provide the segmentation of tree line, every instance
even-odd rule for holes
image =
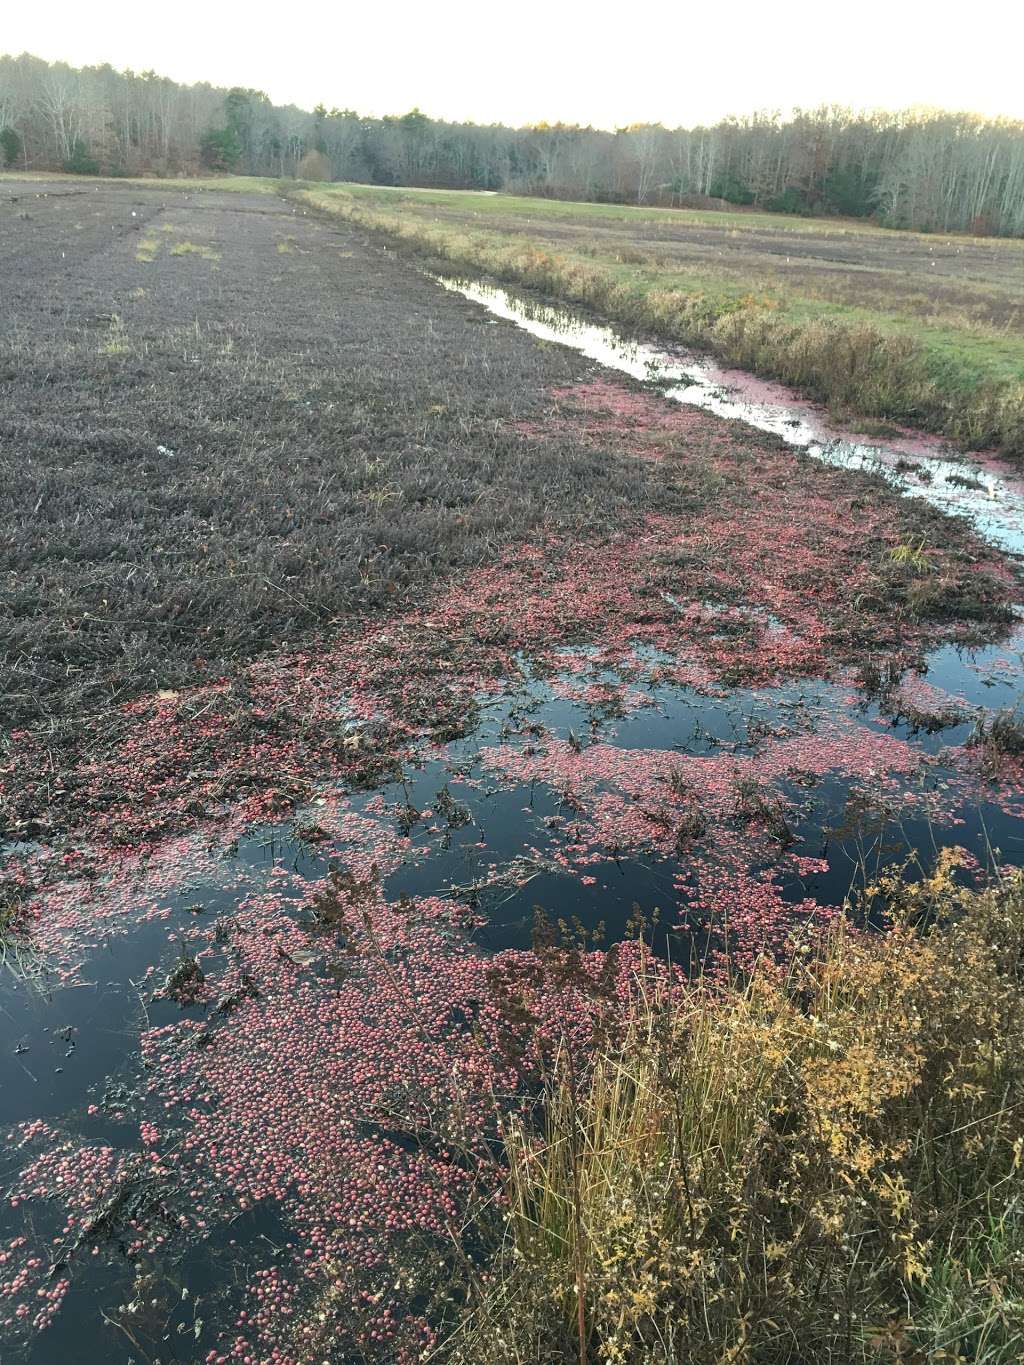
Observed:
[[[345,109],[278,107],[260,90],[179,84],[154,72],[117,71],[107,65],[79,69],[26,55],[0,57],[0,164],[14,168],[128,175],[186,176],[208,171],[456,189],[495,190],[604,202],[678,206],[735,205],[794,213],[869,217],[899,228],[1024,236],[1024,122],[962,113],[919,111],[860,113],[837,107],[726,119],[712,126],[687,129],[640,123],[613,131],[563,124],[541,124],[524,128],[438,121],[415,109],[403,115],[371,119]]]

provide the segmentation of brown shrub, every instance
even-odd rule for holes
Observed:
[[[297,167],[297,175],[299,179],[314,182],[329,182],[334,178],[331,164],[327,156],[315,149],[310,149],[302,158]]]

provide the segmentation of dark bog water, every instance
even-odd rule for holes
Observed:
[[[782,898],[840,905],[865,872],[915,849],[927,861],[934,846],[956,841],[988,864],[995,850],[1009,863],[1024,862],[1020,791],[977,781],[963,760],[977,716],[1019,703],[1023,637],[975,652],[949,647],[937,651],[907,691],[907,716],[890,700],[867,699],[850,684],[810,680],[780,688],[736,689],[719,696],[636,677],[626,683],[599,663],[591,674],[586,655],[566,652],[567,672],[526,682],[508,695],[483,697],[483,720],[471,735],[423,757],[403,778],[369,794],[348,794],[331,788],[291,820],[258,828],[223,848],[206,833],[170,841],[88,889],[67,925],[63,981],[46,956],[26,952],[23,979],[9,969],[0,980],[5,1045],[0,1056],[0,1113],[5,1123],[61,1114],[86,1101],[136,1051],[139,1026],[178,1017],[178,1005],[142,1003],[157,979],[172,966],[183,941],[272,883],[303,885],[380,851],[387,897],[440,895],[474,902],[485,914],[479,940],[489,949],[529,946],[535,905],[555,918],[576,916],[590,929],[604,919],[610,940],[621,936],[633,901],[684,924],[687,898],[678,879],[689,870],[748,857],[760,880],[778,884]],[[674,767],[706,808],[724,813],[681,852],[660,837],[651,789]],[[783,803],[791,839],[749,839],[730,788],[747,772]],[[857,794],[873,799],[858,823],[844,827]],[[815,758],[815,772],[801,769],[804,753]]]

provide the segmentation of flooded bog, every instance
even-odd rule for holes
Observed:
[[[602,538],[549,533],[439,587],[425,602],[252,665],[241,676],[138,699],[121,710],[115,743],[93,731],[68,779],[74,806],[34,782],[47,756],[25,736],[23,842],[2,849],[0,1325],[4,1360],[229,1362],[416,1361],[431,1351],[450,1284],[466,1273],[461,1231],[500,1215],[502,1124],[528,1112],[555,1050],[591,1047],[622,1021],[624,1003],[646,985],[682,990],[695,971],[719,975],[798,948],[841,915],[870,930],[883,922],[877,881],[892,869],[928,877],[941,857],[967,885],[1024,861],[1024,760],[1017,747],[1024,648],[1014,565],[959,523],[932,544],[907,543],[907,505],[870,479],[812,465],[787,445],[763,442],[756,461],[713,426],[665,472],[690,500]],[[994,546],[1020,547],[1020,488],[987,465],[971,473],[910,441],[872,449],[828,433],[813,410],[780,408],[774,391],[737,395],[729,377],[572,322],[569,343],[639,378],[659,378],[669,398],[763,425],[827,464],[863,464],[902,490],[963,514]],[[553,416],[604,449],[642,418],[648,447],[677,436],[657,395],[589,384]],[[449,285],[553,339],[567,340],[560,315],[530,315],[500,291]],[[65,821],[75,838],[46,838]]]
[[[843,911],[871,917],[867,887],[893,861],[927,872],[939,846],[958,844],[966,879],[999,862],[1024,863],[1024,787],[1019,776],[985,775],[969,742],[980,722],[1018,699],[1024,634],[999,647],[937,650],[922,671],[873,690],[853,677],[746,688],[694,682],[672,653],[643,645],[615,664],[594,647],[556,649],[539,666],[522,657],[510,686],[477,694],[478,722],[466,736],[419,750],[400,778],[360,794],[329,784],[291,818],[248,829],[226,845],[211,828],[126,854],[83,880],[50,877],[45,849],[10,852],[38,882],[33,927],[1,985],[5,1045],[0,1063],[6,1189],[0,1295],[5,1334],[33,1362],[118,1358],[307,1360],[304,1332],[327,1296],[359,1303],[368,1337],[415,1349],[430,1341],[431,1323],[417,1314],[413,1281],[401,1317],[376,1313],[381,1285],[443,1236],[466,1193],[466,1155],[432,1145],[433,1107],[451,1103],[460,1067],[489,1093],[509,1082],[489,1045],[484,994],[494,969],[516,977],[539,930],[558,921],[585,946],[645,935],[657,954],[689,970],[725,951],[741,964]],[[468,1147],[488,1125],[483,1113],[464,1115]]]

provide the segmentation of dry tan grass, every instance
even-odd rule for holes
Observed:
[[[219,261],[221,257],[218,251],[209,246],[186,240],[177,243],[171,248],[170,255],[177,257],[189,255],[195,255],[205,260],[214,261]]]
[[[956,889],[957,852],[945,852],[934,875],[911,887],[894,875],[869,892],[897,921],[887,937],[839,929],[821,946],[806,945],[786,974],[767,964],[745,983],[642,998],[624,1045],[606,1050],[586,1074],[564,1053],[546,1088],[539,1132],[510,1122],[505,1137],[510,1164],[504,1237],[472,1310],[450,1342],[450,1358],[465,1362],[583,1362],[780,1365],[784,1362],[970,1361],[1009,1365],[1024,1353],[1024,1249],[1020,1165],[1024,1139],[1024,879],[1017,875],[978,895]]]

